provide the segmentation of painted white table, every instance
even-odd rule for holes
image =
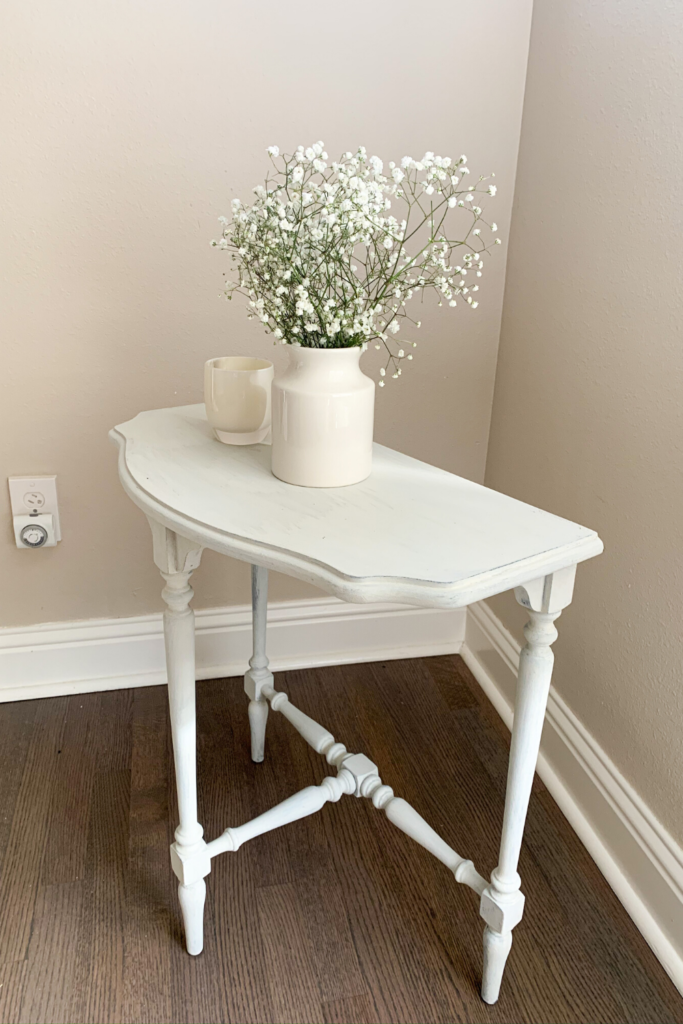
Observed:
[[[154,560],[164,579],[166,659],[180,821],[171,850],[172,868],[177,875],[188,953],[202,952],[205,881],[214,855],[236,850],[248,839],[310,814],[345,794],[369,798],[394,824],[428,850],[480,896],[480,912],[485,922],[482,996],[487,1003],[496,1002],[515,924],[521,920],[524,903],[517,867],[553,665],[554,621],[571,600],[577,563],[601,553],[603,545],[595,532],[375,444],[372,476],[360,484],[338,489],[309,489],[288,485],[271,476],[269,446],[228,447],[215,440],[201,405],[145,412],[110,432],[119,449],[119,473],[125,491],[147,516],[153,533]],[[460,607],[513,588],[518,601],[530,612],[520,664],[499,861],[489,881],[444,842],[413,808],[382,783],[376,766],[362,753],[351,754],[328,731],[292,705],[284,692],[275,691],[266,653],[267,578],[269,568],[306,580],[343,599],[354,602],[396,601],[427,607]],[[189,580],[205,547],[252,564],[254,652],[245,676],[253,761],[263,761],[268,707],[280,712],[336,772],[317,786],[310,786],[258,817],[206,843],[197,816],[194,627]]]

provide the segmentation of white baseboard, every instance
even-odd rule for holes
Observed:
[[[683,852],[561,697],[551,689],[538,767],[539,775],[678,989],[683,993]],[[484,602],[469,608],[466,636],[461,655],[509,728],[514,715],[512,701],[519,662],[520,646]]]
[[[0,702],[165,683],[166,677],[161,613],[137,617],[47,624],[0,630]],[[392,604],[353,605],[327,597],[303,601],[271,603],[268,610],[268,652],[273,670],[279,670],[457,653],[465,637],[466,610],[422,609]],[[243,675],[251,653],[251,606],[237,606],[219,609],[196,611],[196,647],[197,677],[201,679]]]

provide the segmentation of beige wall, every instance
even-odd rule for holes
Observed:
[[[262,178],[267,144],[289,147],[323,138],[332,154],[363,143],[387,159],[426,150],[469,155],[473,169],[497,172],[496,218],[505,238],[515,173],[532,0],[496,0],[470,5],[433,0],[427,22],[413,3],[314,0],[204,3],[65,0],[59,4],[38,0],[4,6],[1,135],[3,139],[2,234],[3,317],[0,444],[0,476],[58,473],[64,541],[53,551],[17,551],[13,545],[8,499],[0,498],[0,625],[143,613],[158,608],[160,583],[152,564],[147,524],[119,489],[107,430],[142,409],[201,401],[202,364],[210,356],[232,352],[272,353],[270,342],[246,321],[242,307],[218,299],[225,259],[208,245],[234,194],[244,194]],[[480,307],[475,315],[423,316],[421,353],[407,373],[378,397],[377,439],[471,477],[483,478],[506,258],[502,248],[483,282]],[[196,577],[197,607],[247,600],[247,569],[209,555]],[[300,582],[273,580],[275,599],[310,593]]]
[[[489,485],[598,530],[605,543],[605,555],[579,568],[575,603],[558,621],[556,687],[662,821],[682,841],[683,609],[683,346],[681,342],[683,241],[681,191],[683,100],[683,12],[679,4],[642,0],[546,0],[535,7],[499,359],[486,479]],[[491,602],[494,609],[518,635],[523,613],[507,596]]]

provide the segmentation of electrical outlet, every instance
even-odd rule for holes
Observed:
[[[37,477],[39,476],[10,477],[8,481],[12,513],[13,517],[24,516],[37,513],[44,515],[50,515],[52,519],[51,529],[54,536],[54,543],[61,541],[61,536],[56,481],[56,475]]]
[[[52,514],[42,514],[35,512],[29,515],[21,515],[13,517],[14,530],[17,547],[21,549],[31,549],[56,546],[57,542],[54,529],[54,520]]]

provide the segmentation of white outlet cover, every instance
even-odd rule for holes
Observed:
[[[56,480],[56,475],[49,476],[34,476],[10,477],[8,481],[12,513],[14,517],[27,515],[36,510],[41,514],[50,514],[52,518],[55,542],[61,541],[61,535]]]

